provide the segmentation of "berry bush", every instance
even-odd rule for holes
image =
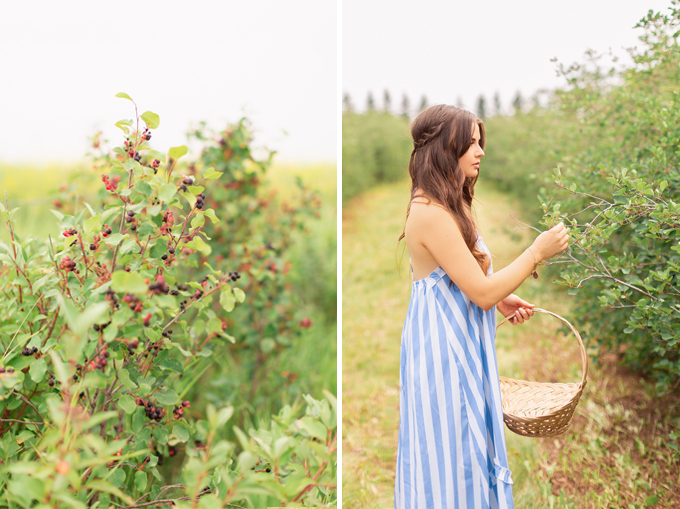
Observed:
[[[490,142],[488,164],[495,180],[513,190],[523,201],[539,198],[538,218],[548,227],[562,221],[572,230],[570,250],[548,264],[558,283],[565,287],[574,300],[573,322],[583,324],[584,337],[593,352],[594,363],[605,353],[615,352],[623,364],[654,380],[658,394],[670,393],[680,385],[680,297],[678,277],[680,262],[678,194],[680,190],[680,105],[678,93],[680,3],[674,0],[667,14],[650,11],[635,27],[642,32],[639,46],[630,50],[632,65],[624,69],[603,64],[604,56],[589,52],[585,62],[559,68],[568,86],[551,94],[550,106],[509,118],[490,119],[487,124],[490,140],[496,139],[502,145],[494,150]]]
[[[258,196],[256,170],[262,172],[265,164],[250,157],[245,125],[242,121],[227,142],[232,153],[222,150],[224,163],[207,166],[208,155],[193,165],[178,162],[188,151],[187,146],[172,147],[166,155],[152,149],[149,142],[161,119],[150,110],[139,115],[135,104],[135,119],[119,121],[125,143],[104,154],[97,136],[94,145],[100,149],[93,161],[99,188],[92,200],[84,200],[76,182],[63,189],[56,214],[62,234],[57,238],[40,239],[23,236],[15,227],[16,209],[0,206],[11,240],[0,244],[0,354],[0,507],[146,507],[167,505],[208,508],[285,505],[327,506],[335,503],[336,469],[336,403],[333,394],[325,390],[318,400],[307,395],[279,408],[255,427],[251,424],[267,362],[312,323],[307,316],[295,316],[295,299],[285,280],[286,235],[277,235],[271,212]],[[224,355],[249,366],[249,408],[244,396],[205,391],[205,385],[224,376]],[[277,216],[278,225],[294,229],[298,216],[319,206],[314,194],[301,187],[305,210]]]

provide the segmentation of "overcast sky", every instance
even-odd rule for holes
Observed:
[[[562,63],[584,62],[583,55],[588,48],[627,57],[624,48],[636,45],[641,29],[631,28],[651,9],[666,13],[671,0],[580,0],[558,1],[532,0],[486,0],[482,1],[436,0],[407,1],[403,0],[342,0],[342,84],[344,92],[349,93],[356,108],[365,108],[367,92],[372,91],[378,107],[382,107],[384,89],[389,90],[394,108],[399,112],[403,93],[408,94],[412,107],[416,108],[422,95],[426,95],[430,104],[441,103],[456,104],[459,97],[466,108],[475,111],[478,95],[485,94],[488,105],[497,91],[506,109],[517,91],[527,98],[541,88],[552,88],[564,85],[564,79],[556,77],[556,64],[550,61],[555,57]]]
[[[128,93],[137,103],[141,112],[150,110],[160,115],[161,123],[151,143],[160,150],[185,143],[185,134],[190,123],[205,120],[218,129],[247,113],[257,131],[256,141],[279,150],[279,160],[300,161],[336,161],[337,146],[337,4],[332,1],[305,0],[269,1],[256,0],[179,2],[154,0],[105,2],[44,0],[23,2],[2,1],[0,11],[0,162],[79,161],[87,149],[87,136],[100,129],[118,144],[123,133],[113,126],[118,119],[133,118],[134,111],[130,102],[113,97],[120,91]]]

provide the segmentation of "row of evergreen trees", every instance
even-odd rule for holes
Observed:
[[[481,95],[477,98],[476,105],[476,113],[478,117],[483,119],[489,116],[503,115],[503,109],[499,93],[497,92],[493,98],[493,111],[490,110],[485,97]],[[515,114],[522,112],[525,108],[527,104],[520,91],[517,91],[512,101],[512,112]],[[407,94],[403,94],[401,104],[401,109],[398,114],[406,118],[410,118],[413,113],[410,100]],[[382,111],[393,113],[392,98],[388,90],[384,90],[383,95],[383,104]],[[367,97],[365,105],[365,111],[377,111],[378,109],[373,93],[369,91]],[[343,94],[343,112],[354,112],[355,108],[349,93]],[[427,97],[423,95],[420,100],[416,113],[426,109],[429,105]],[[535,106],[539,106],[539,97],[538,93],[531,97],[531,103]],[[456,105],[463,108],[464,106],[462,99],[458,97]]]

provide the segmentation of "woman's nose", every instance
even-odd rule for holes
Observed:
[[[479,148],[478,157],[483,157],[485,154],[482,148],[481,147]]]

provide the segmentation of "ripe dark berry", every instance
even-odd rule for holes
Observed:
[[[178,296],[179,295],[179,291],[177,290],[173,290],[169,293],[174,296]]]
[[[128,210],[127,213],[128,216],[133,217],[135,216],[135,212],[132,210]]]
[[[78,377],[77,375],[73,375],[73,379],[74,381],[78,381]]]
[[[267,473],[270,473],[271,472],[271,468],[269,467],[267,467],[266,470]]]
[[[167,260],[168,259],[168,255],[167,254],[163,254],[165,255],[162,255],[161,259],[163,260]]]
[[[198,209],[202,209],[204,205],[203,202],[197,202],[196,207]]]
[[[6,371],[5,367],[0,367],[0,374],[5,373]]]
[[[7,372],[10,373],[14,373],[14,369],[13,367],[9,367],[8,369],[7,367]]]
[[[34,354],[38,352],[38,348],[37,347],[33,347],[32,349],[32,353]]]
[[[131,223],[134,219],[132,217],[128,216],[126,219],[127,224],[128,223]]]
[[[179,189],[180,189],[180,191],[188,192],[187,191],[188,189],[186,185],[181,185]]]
[[[50,387],[54,387],[55,383],[54,380],[50,379],[48,382],[48,384]]]
[[[182,182],[186,185],[191,185],[193,184],[193,180],[191,178],[187,177],[185,177]]]
[[[136,225],[133,225],[129,228],[132,228],[130,229],[134,231],[138,228],[137,227]]]
[[[106,233],[109,235],[112,233],[112,229],[111,228],[107,228],[105,232]]]
[[[169,248],[168,251],[171,255],[175,253],[175,249],[173,248]]]

